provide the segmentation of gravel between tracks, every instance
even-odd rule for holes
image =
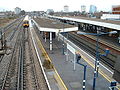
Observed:
[[[10,44],[11,52],[9,55],[5,55],[1,61],[0,64],[0,89],[2,88],[4,90],[15,90],[17,89],[19,73],[18,72],[19,61],[20,51],[21,43],[25,43],[21,45],[26,49],[23,50],[24,54],[23,56],[24,60],[23,71],[23,89],[26,90],[48,90],[48,88],[43,75],[42,72],[41,68],[39,64],[38,57],[37,59],[36,53],[33,46],[31,38],[29,36],[29,29],[27,30],[23,30],[22,23],[21,21],[18,21],[12,25],[9,29],[5,31],[5,37],[9,44]],[[23,32],[25,32],[24,37],[23,37],[21,32],[25,31]],[[4,81],[4,86],[3,84]],[[22,40],[24,41],[21,41]]]

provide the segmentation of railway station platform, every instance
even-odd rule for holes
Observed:
[[[52,42],[53,47],[52,52],[49,47],[50,47],[50,43],[49,39],[45,40],[44,40],[42,36],[44,36],[38,32],[37,32],[41,41],[41,42],[49,57],[50,58],[53,65],[57,71],[61,78],[61,80],[65,83],[63,83],[64,85],[62,86],[66,86],[68,89],[69,90],[82,90],[83,86],[83,80],[84,68],[78,64],[76,62],[75,69],[76,70],[72,70],[74,69],[74,56],[69,50],[69,58],[67,62],[66,60],[66,55],[61,54],[63,53],[62,48],[62,37],[61,35],[61,40],[58,41],[56,36],[55,40],[54,38]],[[94,67],[94,62],[95,58],[93,58],[88,54],[82,50],[78,47],[73,44],[75,43],[73,43],[69,41],[68,41],[70,45],[72,43],[73,46],[75,46],[76,51],[79,51],[82,57],[80,61],[80,63],[85,64],[83,65],[87,65],[87,70],[86,74],[87,72],[86,85],[86,90],[92,90],[93,86]],[[99,76],[97,77],[96,82],[96,90],[110,90],[109,88],[111,80],[112,81],[114,81],[114,79],[112,79],[112,76],[113,72],[106,67],[104,65],[100,64]],[[55,84],[53,85],[52,83],[52,88],[53,86],[54,90],[60,90],[62,89],[58,89]],[[52,71],[48,71],[47,74],[49,76],[50,76],[54,73]],[[113,89],[116,90],[120,90],[117,88]],[[66,44],[65,47],[66,49]],[[56,84],[58,84],[57,82]],[[64,90],[63,88],[62,90]]]
[[[67,62],[66,59],[66,55],[63,55],[62,52],[62,41],[59,41],[56,39],[53,40],[53,49],[51,52],[49,49],[49,42],[50,42],[48,38],[46,42],[45,41],[42,37],[42,35],[40,35],[40,38],[43,46],[47,52],[49,56],[52,61],[52,63],[58,72],[58,73],[62,79],[64,83],[68,89],[69,90],[82,90],[83,85],[82,84],[84,72],[84,68],[78,64],[76,62],[76,64],[75,70],[73,70],[74,66],[73,62],[73,58],[74,58],[73,54],[69,51],[69,58]],[[86,90],[92,90],[93,84],[93,82],[94,64],[91,64],[91,60],[87,60],[92,58],[88,58],[87,55],[83,55],[80,61],[80,63],[81,63],[85,65],[87,65],[86,86]],[[108,74],[107,72],[108,76],[107,78],[106,74],[100,72],[99,75],[96,80],[96,90],[109,90],[110,82],[111,81],[109,77],[109,72]],[[117,90],[119,89],[114,89]]]

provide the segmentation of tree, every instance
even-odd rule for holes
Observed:
[[[23,9],[20,13],[20,15],[25,15],[25,11]]]

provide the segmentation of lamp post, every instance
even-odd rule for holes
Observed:
[[[83,90],[87,89],[86,88],[85,84],[86,86],[86,71],[87,65],[81,64],[81,63],[77,61],[77,65],[78,64],[84,67],[84,71],[83,82]]]
[[[65,48],[64,41],[64,35],[63,38],[63,44],[62,42],[63,49],[63,53],[62,53],[64,56],[64,46]],[[63,35],[64,33],[64,21],[62,24],[63,30]]]
[[[68,61],[68,48],[66,51],[66,61]],[[67,34],[67,41],[66,41],[68,45],[68,32]]]
[[[50,32],[50,51],[52,51],[52,32]]]
[[[63,39],[62,44],[62,48],[63,46],[62,50],[62,54],[65,55],[64,50],[65,52],[65,47],[64,40],[64,36],[61,38]],[[64,35],[64,22],[60,23],[62,24],[63,33]],[[58,42],[59,40],[59,34],[61,30],[59,30],[58,33]],[[56,22],[52,22],[52,24],[58,24]]]
[[[86,35],[96,35],[97,36],[96,45],[96,54],[95,65],[94,72],[93,85],[93,90],[95,90],[96,83],[96,79],[98,75],[99,63],[99,58],[100,54],[102,56],[107,56],[109,52],[107,49],[105,52],[105,54],[101,54],[98,52],[99,48],[99,37],[100,35],[109,34],[116,34],[117,32],[118,31],[114,31],[108,32],[107,33],[101,32],[101,33],[97,31],[97,33],[87,33],[81,32],[77,32],[77,34]]]

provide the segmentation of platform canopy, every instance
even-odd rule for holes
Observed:
[[[60,29],[56,28],[52,28],[42,27],[39,25],[38,24],[35,20],[32,19],[32,20],[36,26],[37,26],[40,31],[51,32],[57,32],[55,33],[62,32],[66,32],[77,31],[78,29],[78,27],[74,27],[64,28],[58,28]]]
[[[64,17],[50,16],[50,15],[47,17],[55,18],[56,19],[67,20],[75,22],[84,23],[95,25],[109,28],[113,29],[120,30],[120,23],[115,23],[120,21],[115,21],[107,22],[109,21],[108,20],[104,20],[98,19],[100,20],[93,20],[87,19],[83,18],[85,19],[81,18],[82,19],[78,18],[80,19],[76,18],[70,18],[72,17],[68,18],[70,17]],[[108,21],[106,22],[104,21]]]
[[[39,27],[40,29],[40,31],[51,32],[57,32],[55,33],[62,32],[66,32],[77,31],[78,29],[78,27],[74,27],[70,28],[60,29],[48,28]]]

